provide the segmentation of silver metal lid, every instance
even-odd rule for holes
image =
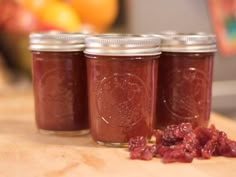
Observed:
[[[179,33],[173,34],[175,33],[167,34],[162,34],[161,50],[164,52],[201,52],[199,53],[206,52],[216,52],[217,48],[216,47],[216,40],[215,35],[208,34],[198,32],[200,33],[187,34],[183,33]]]
[[[161,53],[160,46],[160,37],[152,35],[142,35],[122,34],[103,34],[99,35],[95,35],[89,36],[85,39],[85,42],[86,48],[84,52],[87,54],[101,55],[110,56],[141,56],[158,55]]]
[[[45,33],[31,33],[29,37],[30,41],[30,50],[35,51],[49,51],[47,52],[54,51],[60,52],[79,51],[83,51],[85,46],[84,41],[86,35],[85,34],[77,33],[72,33],[52,32],[47,32]]]

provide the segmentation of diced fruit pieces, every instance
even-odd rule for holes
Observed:
[[[146,138],[141,136],[130,139],[129,144],[130,158],[132,159],[151,160],[154,156],[162,158],[163,163],[182,162],[192,162],[194,157],[201,157],[204,159],[209,159],[213,156],[236,157],[236,141],[230,140],[227,136],[225,132],[217,130],[213,124],[208,128],[198,128],[193,131],[191,124],[187,123],[182,123],[178,125],[172,125],[168,126],[164,131],[158,130],[153,130],[153,135],[157,141],[152,145],[147,145],[147,141]]]

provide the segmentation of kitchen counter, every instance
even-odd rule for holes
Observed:
[[[18,92],[12,91],[0,92],[0,177],[87,177],[91,176],[96,177],[103,176],[122,177],[120,176],[131,177],[159,177],[169,177],[173,176],[190,177],[235,177],[236,158],[215,157],[209,160],[198,160],[194,159],[193,163],[187,164],[180,163],[164,164],[159,159],[155,158],[151,161],[130,160],[128,151],[123,148],[111,148],[100,146],[93,142],[89,134],[83,137],[62,137],[42,135],[38,133],[34,122],[33,99],[31,92],[22,90]],[[236,122],[220,115],[213,113],[211,116],[211,123],[215,124],[217,128],[223,130],[232,138],[236,139]]]

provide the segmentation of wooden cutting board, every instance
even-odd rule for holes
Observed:
[[[91,177],[97,177],[101,176],[106,177],[160,177],[173,177],[177,176],[186,177],[235,177],[236,162],[236,158],[215,157],[210,160],[195,160],[190,164],[177,163],[171,164],[163,164],[158,158],[150,161],[129,160],[127,149],[117,148],[109,148],[101,146],[94,143],[89,135],[82,137],[59,137],[42,135],[38,133],[35,126],[33,108],[33,100],[31,92],[20,91],[22,92],[16,92],[0,93],[0,177]],[[236,139],[236,122],[216,114],[212,114],[211,120],[218,128],[227,132],[230,137]]]

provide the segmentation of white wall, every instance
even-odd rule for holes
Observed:
[[[200,31],[211,32],[211,26],[209,23],[207,0],[127,0],[128,6],[129,4],[128,21],[129,29],[133,32],[153,32],[162,31],[168,29],[172,29],[185,32],[192,31]]]
[[[134,33],[145,33],[160,32],[166,30],[174,30],[184,32],[197,32],[201,31],[206,32],[213,32],[208,9],[208,0],[127,0],[127,24],[129,32]],[[236,56],[224,58],[217,54],[215,61],[214,80],[236,80]]]

